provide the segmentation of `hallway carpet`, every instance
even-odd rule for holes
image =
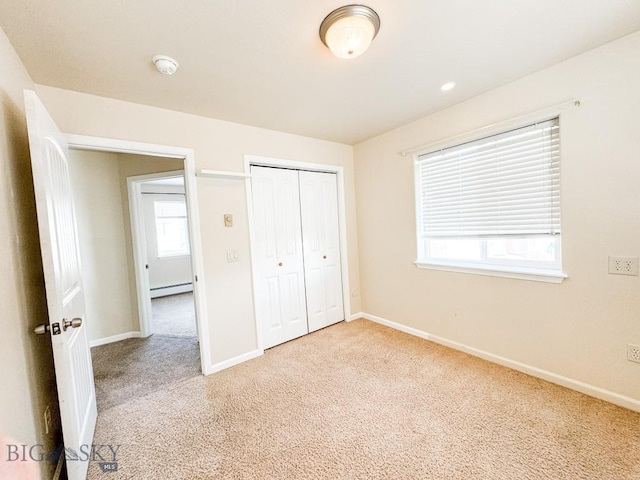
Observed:
[[[155,334],[176,336],[183,337],[196,337],[197,333],[193,292],[178,294],[151,299],[152,309],[152,330]]]
[[[199,376],[164,386],[161,390],[106,410],[100,415],[94,443],[121,445],[117,455],[118,471],[108,474],[109,479],[515,479],[640,479],[640,414],[364,320],[330,327],[266,351],[265,355],[208,377]],[[89,479],[105,479],[96,462],[91,462]]]
[[[196,338],[165,336],[155,334],[147,338],[135,338],[91,348],[98,410],[99,414],[110,408],[147,395],[169,385],[194,377],[201,376],[199,346]]]

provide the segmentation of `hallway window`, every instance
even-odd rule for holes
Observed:
[[[179,201],[155,201],[154,206],[156,226],[157,249],[159,258],[187,255],[190,255],[186,205],[185,200]]]

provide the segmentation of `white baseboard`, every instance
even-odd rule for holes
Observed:
[[[246,353],[232,358],[212,365],[205,375],[209,375],[234,366],[244,362],[263,355],[264,351],[260,349],[257,349]]]
[[[150,294],[151,298],[158,298],[177,294],[181,293],[192,292],[193,290],[193,285],[191,283],[182,285],[164,287],[150,290]]]
[[[90,347],[94,347],[107,344],[112,343],[131,338],[141,338],[141,331],[132,331],[125,333],[89,341]]]
[[[349,317],[345,319],[347,321],[345,322],[350,322],[354,320],[356,320],[360,318],[364,318],[364,315],[366,315],[362,312],[358,312],[360,313],[353,314]]]
[[[363,318],[389,327],[442,345],[524,373],[585,394],[635,411],[640,413],[640,400],[623,395],[551,372],[481,350],[450,340],[370,314],[362,313],[356,318]]]

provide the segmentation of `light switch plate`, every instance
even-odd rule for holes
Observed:
[[[238,252],[234,250],[227,250],[227,262],[229,263],[234,262],[238,262],[239,260]]]

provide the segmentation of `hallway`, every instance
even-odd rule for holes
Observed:
[[[183,337],[197,337],[197,333],[193,292],[184,293],[162,297],[152,299],[152,330],[155,335],[163,335]]]

